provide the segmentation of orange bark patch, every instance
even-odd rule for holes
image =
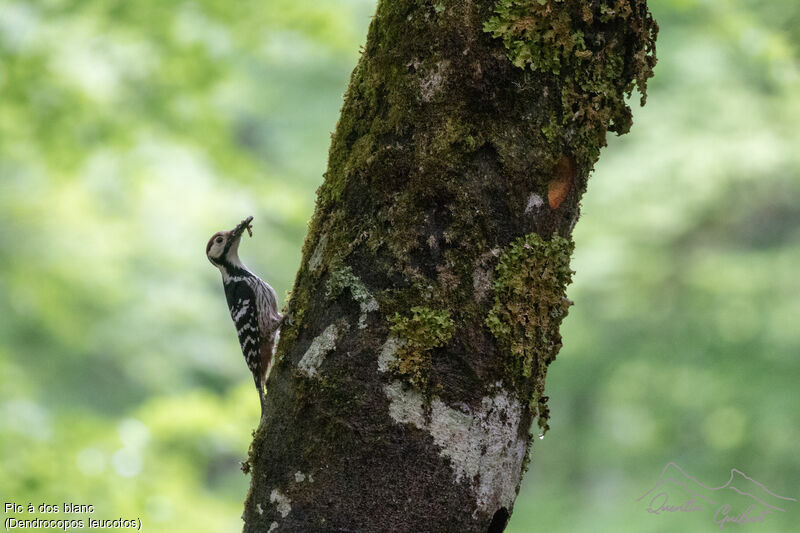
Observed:
[[[572,189],[575,180],[576,168],[574,163],[571,158],[565,155],[560,158],[555,167],[554,178],[548,183],[548,201],[551,208],[554,209],[558,208],[566,198]]]

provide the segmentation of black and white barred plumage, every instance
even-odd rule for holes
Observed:
[[[277,296],[275,290],[243,265],[238,256],[238,248],[241,237],[245,229],[251,230],[252,217],[248,217],[232,230],[219,232],[212,236],[208,243],[206,251],[208,259],[220,270],[229,310],[234,323],[245,360],[254,378],[263,412],[265,382],[271,364],[276,339],[283,316],[278,312]]]

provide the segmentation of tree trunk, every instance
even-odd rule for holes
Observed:
[[[571,231],[579,215],[579,201],[608,131],[624,133],[631,127],[631,112],[625,102],[635,84],[642,94],[655,62],[656,26],[644,0],[380,0],[361,59],[354,70],[330,149],[329,165],[307,236],[265,402],[265,414],[254,438],[246,465],[253,476],[243,515],[246,531],[499,532],[506,527],[528,459],[532,437],[547,430],[546,371],[561,345],[559,326],[570,304],[565,291],[570,279]]]

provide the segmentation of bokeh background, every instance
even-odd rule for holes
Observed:
[[[203,255],[210,234],[232,226],[248,213],[255,216],[255,238],[244,243],[242,258],[274,284],[283,301],[293,279],[344,90],[375,6],[375,0],[135,0],[0,0],[0,501],[94,504],[94,518],[141,518],[147,532],[237,532],[248,479],[238,470],[258,418],[257,397],[241,357],[217,273]],[[636,110],[632,133],[610,140],[593,175],[575,236],[573,307],[563,327],[564,347],[548,376],[553,428],[536,446],[508,531],[591,532],[712,531],[709,515],[650,516],[636,499],[653,484],[667,461],[675,461],[709,486],[726,482],[730,468],[737,467],[782,495],[800,497],[800,363],[800,3],[795,0],[650,0],[660,27],[659,60],[646,108]],[[800,519],[800,503],[747,528],[756,531],[791,532]]]

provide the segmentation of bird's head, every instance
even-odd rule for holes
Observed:
[[[241,262],[238,256],[238,248],[242,234],[246,230],[251,234],[253,217],[249,216],[237,225],[234,229],[227,231],[221,231],[214,234],[208,242],[206,249],[207,256],[211,263],[222,269],[226,267],[241,267]]]

